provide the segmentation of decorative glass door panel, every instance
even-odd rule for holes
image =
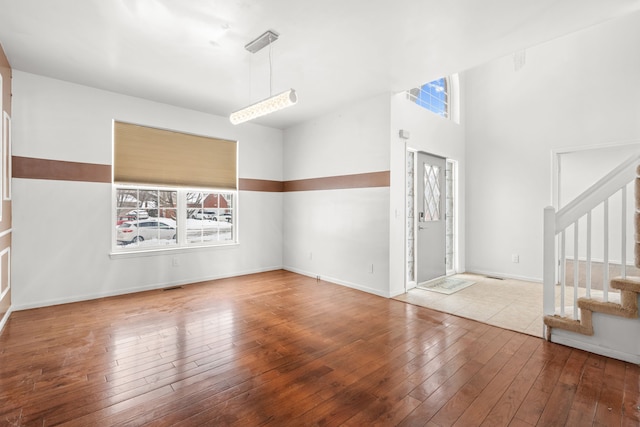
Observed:
[[[441,212],[441,201],[440,167],[426,163],[424,163],[423,178],[424,192],[423,196],[424,204],[423,208],[424,212],[424,221],[436,221],[440,220]]]

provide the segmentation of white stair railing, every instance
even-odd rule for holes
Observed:
[[[603,216],[602,231],[603,235],[602,248],[602,299],[607,302],[609,298],[610,236],[609,224],[610,214],[610,200],[620,193],[621,219],[620,233],[621,233],[620,263],[621,275],[625,278],[627,259],[634,259],[627,255],[627,236],[630,231],[626,228],[628,207],[627,198],[627,188],[635,179],[637,166],[640,162],[640,152],[629,158],[571,202],[561,209],[557,211],[551,206],[544,209],[543,280],[544,287],[543,308],[545,316],[557,314],[575,319],[579,318],[577,301],[580,293],[579,282],[580,270],[579,249],[586,246],[586,257],[584,263],[585,282],[584,293],[586,297],[591,297],[593,270],[592,260],[593,250],[592,231],[594,226],[592,219],[594,210],[602,209]],[[571,284],[566,284],[567,270],[567,234],[573,234],[572,255],[573,280]],[[569,286],[573,287],[571,302],[568,304],[565,297]],[[581,242],[581,220],[585,226],[585,236]]]

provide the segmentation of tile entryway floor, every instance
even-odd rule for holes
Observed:
[[[466,280],[475,281],[474,285],[450,295],[414,288],[394,299],[471,319],[503,328],[539,337],[543,337],[543,285],[539,283],[508,279],[501,280],[473,274],[458,274],[452,277]]]

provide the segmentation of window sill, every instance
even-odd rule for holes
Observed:
[[[235,248],[239,246],[238,242],[216,245],[200,245],[165,248],[122,251],[111,251],[108,256],[112,259],[117,259],[130,258],[145,257],[178,254],[200,252],[208,250],[218,250],[231,248]]]

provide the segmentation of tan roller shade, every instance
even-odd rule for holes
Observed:
[[[129,183],[231,189],[237,189],[236,166],[236,142],[232,141],[194,135],[125,123],[115,121],[114,126],[114,181],[118,183]]]

